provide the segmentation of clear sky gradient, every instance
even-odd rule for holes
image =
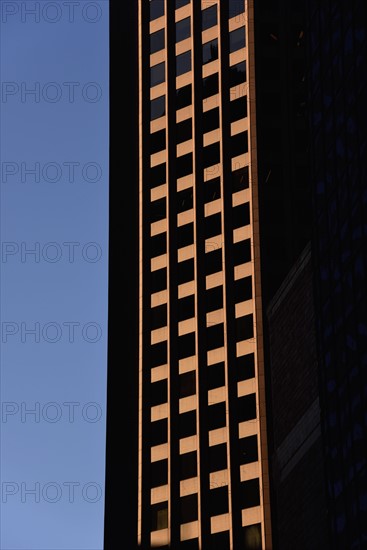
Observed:
[[[1,1],[1,140],[0,149],[1,171],[1,529],[0,546],[2,550],[101,550],[103,546],[107,348],[108,208],[108,1],[51,2]]]

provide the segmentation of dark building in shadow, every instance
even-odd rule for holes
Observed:
[[[320,381],[320,400],[327,486],[327,503],[330,534],[330,546],[333,550],[365,548],[367,544],[367,488],[366,484],[367,438],[366,410],[367,386],[367,184],[366,164],[367,154],[366,129],[367,65],[366,4],[363,0],[347,1],[308,2],[308,76],[311,156],[311,178],[313,193],[313,235],[312,239],[316,309],[316,327]]]

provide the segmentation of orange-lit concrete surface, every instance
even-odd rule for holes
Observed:
[[[272,550],[271,536],[262,321],[255,104],[256,97],[254,55],[253,0],[247,0],[233,17],[223,11],[228,2],[192,0],[175,9],[173,0],[163,1],[163,14],[149,21],[149,2],[139,1],[140,202],[140,338],[139,361],[139,489],[138,542],[143,545],[181,547],[195,549],[218,548],[222,550],[244,548]],[[176,57],[191,51],[191,67],[176,77]],[[191,85],[189,103],[180,108],[176,106],[177,91]],[[164,62],[163,81],[150,86],[149,72]],[[218,74],[218,85],[213,94],[204,92],[204,79]],[[164,46],[150,54],[153,35],[164,42]],[[152,113],[158,98],[163,98],[162,117]],[[188,174],[179,162],[185,154],[192,164]],[[152,152],[152,145],[164,133],[165,143]],[[237,30],[246,37],[242,47],[236,47]],[[182,274],[191,260],[194,269],[190,277]],[[175,40],[178,27],[190,36]],[[154,274],[165,280],[157,287],[152,283]],[[207,266],[220,254],[222,258],[214,269]],[[215,162],[210,165],[210,146],[215,147]],[[189,428],[181,428],[188,418],[194,419]],[[184,121],[189,135],[181,137]],[[162,167],[165,177],[153,170]],[[209,27],[203,29],[202,20],[209,21]],[[211,117],[218,116],[218,124],[212,123]],[[214,293],[218,304],[209,302]],[[192,230],[192,239],[182,232]],[[205,50],[202,46],[217,39]],[[202,121],[209,121],[207,132]],[[204,52],[210,58],[203,63]]]

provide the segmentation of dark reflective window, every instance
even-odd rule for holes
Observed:
[[[150,53],[152,54],[160,50],[164,49],[165,45],[165,36],[164,29],[162,29],[150,35]]]
[[[176,23],[176,43],[186,39],[190,37],[191,33],[190,21],[190,17],[188,17],[184,19],[177,22]]]
[[[161,117],[165,115],[165,96],[161,96],[151,101],[151,120],[154,120]]]
[[[214,5],[202,11],[202,30],[205,30],[214,26],[217,24],[217,5]]]
[[[152,66],[150,70],[151,74],[151,87],[153,87],[165,81],[165,61],[154,66]]]
[[[187,51],[182,54],[177,56],[176,59],[176,76],[178,76],[188,72],[191,70],[191,51]]]
[[[229,33],[230,43],[230,52],[234,52],[246,46],[246,42],[245,27],[240,27],[240,28],[233,31]]]

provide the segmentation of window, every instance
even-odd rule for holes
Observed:
[[[164,29],[162,29],[150,35],[150,53],[152,54],[165,48],[165,36]]]
[[[165,219],[166,215],[166,198],[164,197],[162,198],[157,200],[150,203],[149,213],[150,215],[150,222],[153,223],[160,220]]]
[[[249,202],[247,202],[232,208],[232,229],[236,229],[250,224],[250,213]]]
[[[244,12],[245,11],[244,0],[229,0],[229,18],[231,18]]]
[[[161,96],[151,101],[151,115],[150,120],[154,120],[161,117],[165,115],[165,96]]]
[[[237,303],[252,299],[252,280],[251,276],[249,276],[244,278],[234,281],[234,290],[235,302]]]
[[[217,107],[215,108],[210,110],[203,113],[203,133],[206,133],[214,130],[218,128],[219,128],[219,108]]]
[[[234,52],[245,47],[246,46],[246,42],[245,27],[240,27],[240,28],[233,31],[229,33],[230,43],[230,52]]]
[[[248,508],[260,505],[260,500],[259,479],[257,478],[254,479],[252,479],[245,481],[241,482],[241,487],[240,491],[241,499],[241,508]]]
[[[225,443],[209,447],[209,473],[222,470],[227,468],[227,451],[226,444]]]
[[[165,419],[159,420],[150,424],[150,436],[151,446],[155,446],[166,443],[168,439],[168,423],[166,417]]]
[[[166,131],[167,130],[163,129],[150,135],[150,154],[154,154],[166,148]]]
[[[155,531],[168,528],[168,502],[158,503],[159,504],[152,505],[151,510],[152,515],[151,530]]]
[[[190,37],[191,36],[190,17],[184,18],[186,19],[181,20],[176,23],[176,43],[177,43]]]
[[[234,265],[240,265],[247,262],[251,261],[251,244],[250,239],[246,239],[246,240],[238,242],[233,245],[233,259]]]
[[[166,289],[167,287],[167,268],[163,268],[152,272],[150,272],[151,284],[151,292],[154,293],[159,292]]]
[[[221,214],[220,212],[204,218],[204,235],[205,239],[207,239],[221,234]]]
[[[205,64],[215,60],[218,59],[218,41],[219,40],[215,39],[211,41],[204,44],[203,45],[203,64]]]
[[[216,142],[203,148],[203,165],[204,169],[209,167],[220,163],[220,146],[219,142]]]
[[[230,137],[230,151],[231,157],[235,157],[241,154],[249,152],[248,151],[248,133],[249,132],[245,131]]]
[[[195,371],[191,371],[183,374],[179,376],[179,394],[180,398],[189,397],[187,396],[195,395],[196,391],[196,375]]]
[[[195,355],[195,350],[196,346],[195,339],[195,332],[187,334],[178,337],[178,355],[179,359],[183,359]]]
[[[203,79],[203,99],[205,99],[213,95],[217,94],[219,90],[219,86],[218,73],[209,76]]]
[[[176,143],[181,143],[191,139],[192,137],[192,119],[190,118],[183,120],[183,121],[176,124],[176,130],[175,134],[176,138]]]
[[[180,479],[182,480],[191,478],[197,476],[197,455],[196,451],[191,452],[180,455]]]
[[[149,245],[150,256],[151,258],[159,256],[165,254],[167,250],[167,236],[166,232],[158,234],[152,237],[150,237]]]
[[[185,189],[177,193],[176,198],[176,209],[177,213],[180,213],[189,210],[193,208],[193,188],[191,187],[187,189]]]
[[[257,435],[252,435],[239,440],[239,448],[240,456],[239,458],[240,464],[245,464],[258,461],[258,450]]]
[[[198,519],[198,494],[192,494],[180,498],[180,523],[188,523],[194,521]]]
[[[220,179],[219,177],[207,181],[206,183],[205,181],[204,195],[204,199],[206,204],[207,203],[213,201],[220,198],[221,196]]]
[[[235,320],[236,326],[236,340],[241,341],[253,338],[254,334],[253,327],[253,315],[249,314],[242,317],[240,317]]]
[[[156,166],[150,169],[150,188],[154,188],[163,184],[166,182],[166,163],[162,163],[162,164]]]
[[[202,11],[202,29],[203,31],[216,25],[217,25],[217,5],[214,5]]]
[[[210,405],[208,408],[208,430],[213,430],[227,426],[226,425],[226,403],[222,402],[223,403],[218,403],[214,405]]]
[[[190,84],[176,90],[176,110],[181,109],[191,105],[192,99],[192,85]]]
[[[182,321],[191,318],[195,316],[195,300],[193,295],[192,295],[184,297],[178,300],[178,321]]]
[[[152,21],[164,15],[164,0],[150,0],[150,20]]]
[[[167,380],[162,380],[151,384],[150,389],[150,402],[151,406],[161,405],[159,404],[167,403]]]
[[[230,102],[230,122],[234,122],[240,119],[247,117],[247,96],[245,96],[234,100]]]
[[[215,349],[224,346],[224,327],[223,323],[219,323],[221,324],[210,325],[207,327],[206,334],[206,338],[207,350]]]
[[[177,274],[178,284],[183,284],[188,282],[194,280],[194,260],[195,259],[191,258],[182,262],[178,263],[178,270]]]
[[[150,362],[150,368],[154,368],[160,365],[163,365],[167,363],[167,343],[168,342],[164,341],[150,346],[150,352],[149,356]]]
[[[225,382],[225,366],[224,361],[207,367],[207,386],[209,390],[224,386]]]
[[[210,539],[210,548],[213,550],[230,550],[230,536],[228,531],[222,531],[224,532],[213,533],[211,534]],[[243,547],[246,548],[252,548],[249,546],[247,547]]]
[[[250,548],[253,550],[262,550],[261,523],[255,524],[249,526],[243,527],[243,534],[244,548]]]
[[[222,250],[221,248],[205,254],[205,274],[208,275],[218,272],[222,271]]]
[[[188,437],[196,434],[196,411],[190,411],[179,415],[179,437],[182,438]]]
[[[237,401],[237,405],[238,421],[241,422],[250,421],[248,420],[256,419],[256,394],[255,393],[247,395],[240,397]]]
[[[255,364],[254,355],[255,354],[252,353],[242,356],[236,358],[236,362],[237,380],[240,381],[249,379],[255,377]]]
[[[191,69],[191,51],[188,51],[181,54],[176,57],[176,76],[179,76],[190,71]]]
[[[193,244],[194,240],[194,225],[192,222],[178,227],[177,230],[177,247],[180,248]]]
[[[152,330],[159,329],[157,328],[165,327],[167,324],[167,304],[163,304],[153,308],[150,310],[151,320],[150,325]]]
[[[150,82],[151,87],[153,87],[165,81],[165,62],[163,62],[151,67],[150,71],[151,77],[151,84]]]
[[[175,0],[175,5],[176,9],[177,9],[185,5],[189,4],[191,0]]]
[[[193,157],[192,153],[188,153],[182,156],[181,156],[176,159],[176,175],[177,179],[184,177],[190,174],[192,174],[193,170]]]
[[[168,482],[168,459],[161,460],[151,463],[150,470],[151,468],[151,487],[156,487],[166,485]]]
[[[228,513],[228,488],[226,485],[225,487],[213,488],[210,492],[209,506],[210,510],[210,516],[214,516],[223,514]]]
[[[244,61],[230,67],[230,87],[232,87],[246,82],[246,62]]]
[[[218,286],[205,291],[205,301],[206,311],[209,312],[217,310],[223,307],[223,286]]]
[[[249,187],[249,168],[250,167],[246,166],[245,167],[240,169],[233,172],[232,173],[232,192],[236,192],[240,191]]]

